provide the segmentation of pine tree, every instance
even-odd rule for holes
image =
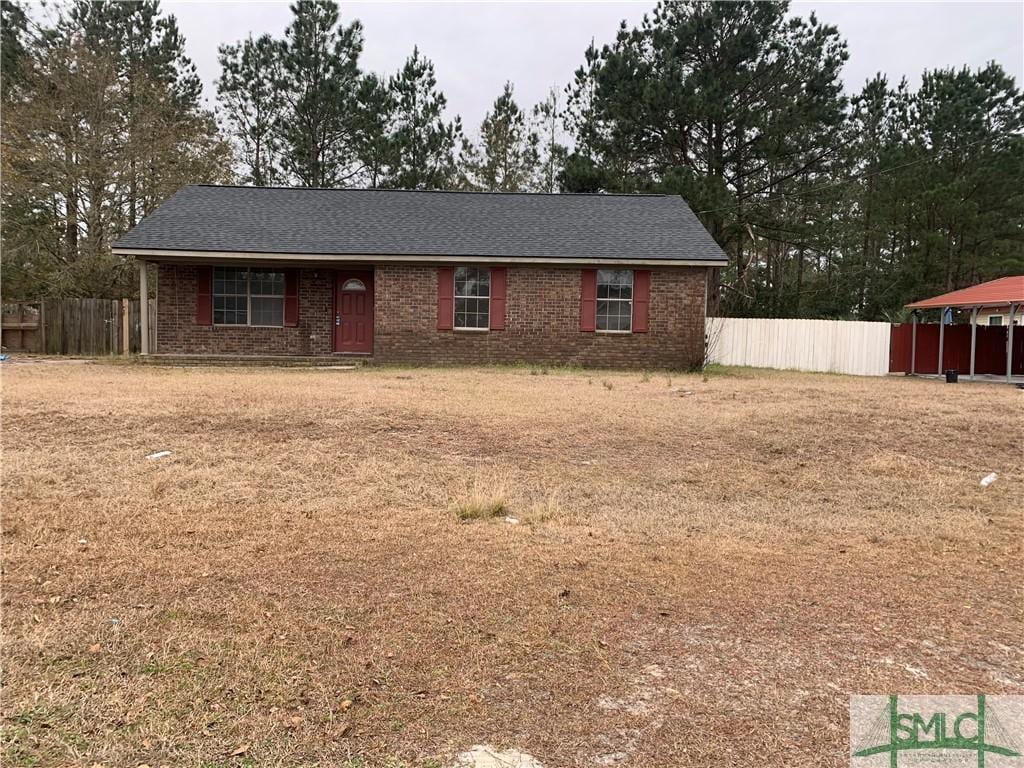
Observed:
[[[356,132],[357,97],[360,81],[358,61],[363,45],[362,27],[358,20],[347,26],[339,24],[338,5],[331,0],[299,0],[291,6],[294,17],[286,31],[280,54],[282,75],[277,89],[285,105],[279,124],[283,147],[282,164],[286,172],[300,185],[311,187],[330,187],[339,186],[356,177],[360,170]]]
[[[355,113],[356,125],[355,133],[356,143],[356,152],[362,167],[362,179],[369,187],[374,188],[386,185],[397,164],[397,151],[394,133],[395,109],[395,100],[387,82],[371,72],[362,78],[357,92]]]
[[[539,137],[529,126],[526,116],[514,100],[512,83],[506,83],[502,93],[496,100],[491,110],[485,116],[480,127],[479,147],[464,141],[462,164],[467,186],[472,189],[488,191],[529,191],[535,183],[540,161]]]
[[[172,18],[157,17],[156,3],[79,5],[60,13],[53,28],[42,28],[28,43],[23,63],[24,80],[15,94],[5,93],[3,108],[3,229],[5,268],[19,276],[21,291],[37,295],[125,296],[133,291],[133,264],[113,258],[109,249],[114,239],[185,183],[228,180],[229,147],[221,138],[211,115],[199,106],[196,80]]]
[[[282,175],[279,166],[280,143],[279,130],[283,105],[279,84],[281,80],[280,61],[280,46],[267,34],[255,39],[250,37],[240,44],[220,46],[218,57],[222,73],[217,82],[217,89],[222,115],[239,148],[246,182],[259,186],[276,184]]]
[[[683,194],[702,215],[709,230],[731,257],[727,302],[735,309],[753,310],[752,285],[767,281],[779,295],[791,245],[778,229],[777,212],[769,205],[796,185],[825,172],[827,161],[838,150],[844,105],[839,74],[847,52],[836,30],[811,19],[789,18],[786,3],[717,3],[700,1],[659,4],[637,29],[620,28],[616,41],[599,52],[591,47],[570,91],[568,122],[577,139],[577,154],[566,161],[566,185],[581,189],[599,182],[604,189],[624,191],[649,189]],[[755,249],[751,234],[760,224],[762,243]]]
[[[535,187],[542,192],[553,193],[559,190],[559,179],[563,171],[568,153],[567,148],[560,140],[559,122],[562,117],[557,89],[552,88],[545,100],[534,106],[532,114],[534,132],[538,137],[538,148],[539,154]]]
[[[128,162],[125,209],[127,227],[132,227],[167,196],[159,182],[159,169],[188,156],[169,157],[161,153],[176,145],[174,141],[154,141],[154,130],[172,133],[186,127],[175,122],[210,118],[201,107],[201,83],[191,60],[186,56],[184,42],[173,16],[162,16],[158,0],[132,0],[128,2],[93,2],[89,0],[75,0],[67,16],[58,22],[55,35],[66,38],[81,35],[86,47],[111,55],[126,95],[120,108],[125,127],[126,139],[123,150]],[[151,122],[142,124],[143,115]]]
[[[446,97],[438,90],[432,62],[420,55],[417,47],[400,72],[389,81],[395,104],[394,121],[394,140],[395,166],[388,180],[388,186],[409,189],[447,189],[455,184],[457,173],[455,149],[462,137],[461,122],[457,116],[450,124],[443,119]]]
[[[0,0],[0,93],[4,94],[3,98],[8,98],[8,91],[19,86],[24,78],[24,60],[26,56],[26,39],[28,35],[28,18],[23,8],[17,3],[10,0]]]

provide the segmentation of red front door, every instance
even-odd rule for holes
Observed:
[[[373,323],[374,319],[373,284],[373,271],[342,271],[337,274],[335,294],[334,341],[334,352],[351,353],[373,353]]]

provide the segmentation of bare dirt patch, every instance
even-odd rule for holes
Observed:
[[[10,765],[359,765],[447,765],[479,744],[504,754],[526,754],[548,768],[590,765],[845,766],[850,693],[1024,692],[1022,597],[1022,392],[1000,386],[791,374],[735,373],[710,377],[516,370],[356,370],[165,369],[92,365],[18,367],[3,370],[4,762]],[[456,510],[477,499],[501,498],[503,516],[459,523]],[[999,480],[983,489],[978,481],[994,470]]]

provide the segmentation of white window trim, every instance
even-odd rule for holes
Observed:
[[[628,270],[622,270],[630,272],[630,299],[603,299],[603,301],[613,301],[629,304],[629,313],[630,327],[627,329],[598,329],[598,312],[597,307],[601,299],[596,294],[599,291],[600,281],[599,273],[606,270],[597,270],[597,276],[595,286],[595,333],[617,335],[630,335],[633,333],[632,324],[633,306],[635,285],[635,270],[629,267]],[[610,269],[606,271],[620,271],[620,270]]]
[[[213,323],[214,327],[227,328],[265,328],[276,329],[286,327],[284,323],[284,311],[287,292],[287,286],[284,287],[285,292],[278,297],[277,295],[259,294],[255,296],[252,292],[252,267],[243,267],[246,271],[246,323],[242,324],[234,323]],[[282,323],[278,325],[255,324],[251,322],[252,314],[251,302],[253,298],[280,298],[282,303]],[[238,296],[242,294],[218,294],[211,289],[211,314],[216,317],[215,305],[217,296]],[[242,267],[221,267],[225,269],[242,269]],[[279,271],[283,272],[283,270],[267,270],[271,271]],[[214,284],[216,279],[214,270]]]
[[[478,299],[484,297],[474,296],[459,296],[457,293],[457,273],[459,268],[457,267],[452,271],[453,288],[452,311],[453,315],[452,324],[453,331],[466,332],[486,332],[490,331],[491,286],[491,267],[468,266],[468,264],[465,268],[469,269],[486,270],[488,274],[487,315],[488,321],[486,326],[482,327],[476,327],[458,326],[456,320],[458,314],[456,309],[459,298],[470,299]]]

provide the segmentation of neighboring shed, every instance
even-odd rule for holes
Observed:
[[[938,366],[941,370],[943,364],[947,311],[953,309],[969,310],[971,314],[969,377],[974,379],[977,352],[978,316],[984,310],[998,310],[1007,314],[1005,349],[1005,369],[1007,382],[1012,380],[1014,369],[1014,331],[1016,315],[1024,303],[1024,275],[1005,277],[905,305],[912,310],[911,358],[910,373],[917,373],[917,328],[920,313],[927,310],[939,310],[938,339]]]

